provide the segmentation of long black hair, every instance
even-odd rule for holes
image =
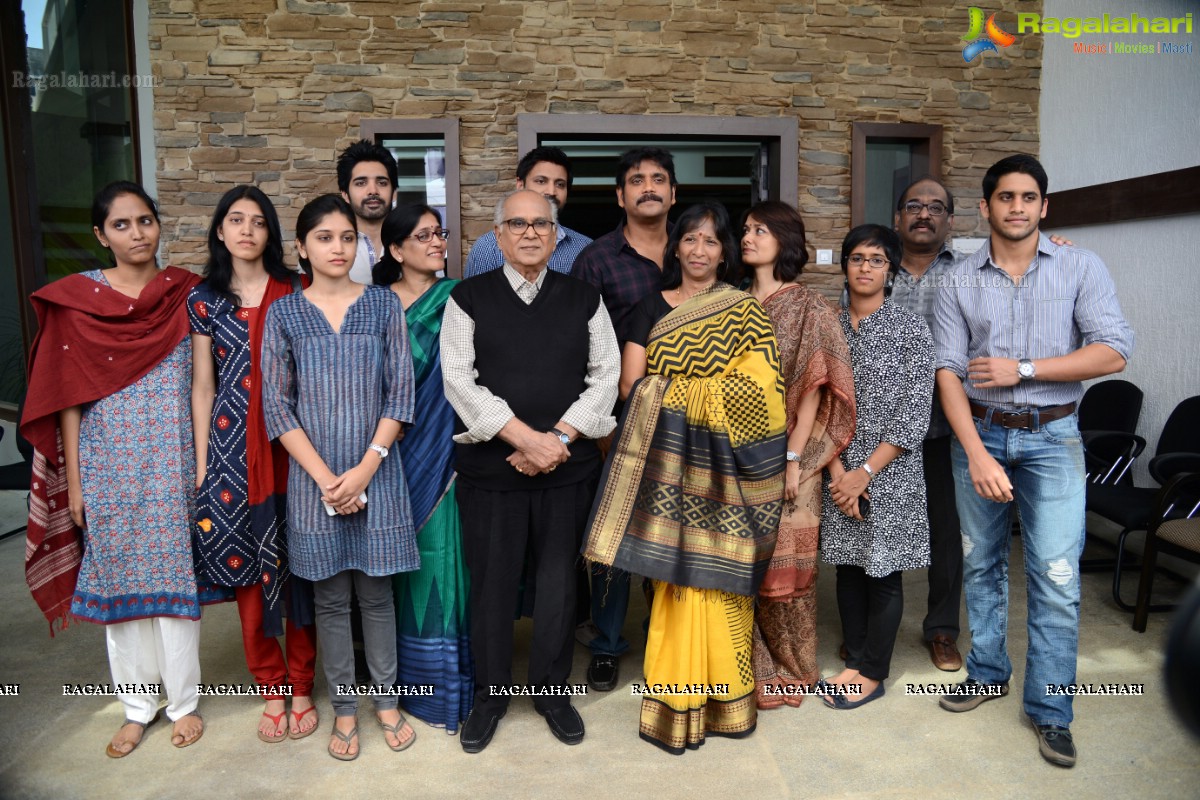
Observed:
[[[302,208],[297,218],[296,226],[296,235],[297,251],[306,238],[327,215],[336,213],[344,216],[350,223],[352,228],[357,232],[357,222],[351,206],[339,195],[333,194],[324,194],[313,199]],[[298,256],[299,264],[306,275],[312,277],[312,267],[310,261],[306,257]]]
[[[682,213],[676,222],[664,251],[662,282],[663,289],[673,289],[679,287],[682,281],[682,268],[677,254],[678,246],[685,236],[697,230],[706,221],[711,221],[722,248],[722,257],[716,272],[716,280],[721,281],[740,274],[740,250],[737,246],[727,210],[719,202],[705,201],[691,206]]]
[[[233,275],[232,257],[226,244],[218,236],[219,230],[231,208],[238,201],[244,199],[255,202],[265,220],[268,236],[262,258],[264,267],[269,276],[284,281],[289,281],[294,273],[284,264],[282,233],[277,213],[269,198],[257,187],[250,185],[239,185],[226,192],[220,199],[214,212],[207,239],[209,257],[205,265],[204,274],[211,289],[237,307],[241,305],[240,299],[231,287]]]
[[[393,209],[383,221],[381,229],[381,239],[384,253],[372,268],[372,280],[375,285],[388,286],[400,279],[402,272],[402,264],[391,255],[391,245],[402,246],[403,241],[413,233],[423,216],[430,214],[434,216],[440,228],[442,224],[441,215],[433,208],[424,204],[407,204]]]
[[[109,183],[98,192],[94,197],[91,209],[91,218],[94,228],[103,233],[105,223],[109,215],[113,201],[119,196],[129,194],[141,199],[148,207],[161,229],[161,221],[156,203],[148,194],[141,185],[130,181],[120,180]],[[109,267],[116,266],[115,257],[109,249],[108,254],[110,262]]]

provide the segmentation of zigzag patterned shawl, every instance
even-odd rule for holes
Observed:
[[[776,341],[763,307],[749,295],[719,283],[711,290],[698,294],[661,319],[651,331],[647,347],[647,375],[632,391],[592,512],[585,556],[591,560],[676,585],[754,595],[764,575],[774,548],[780,518],[786,446],[783,384]]]

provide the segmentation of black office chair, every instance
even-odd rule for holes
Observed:
[[[1200,563],[1200,472],[1189,472],[1177,475],[1167,483],[1159,494],[1153,520],[1148,530],[1142,556],[1142,565],[1132,626],[1135,631],[1145,632],[1149,612],[1173,610],[1177,604],[1162,604],[1154,605],[1150,603],[1157,557],[1160,552]]]
[[[31,483],[33,455],[33,446],[22,436],[17,431],[16,436],[17,447],[23,461],[0,466],[0,490],[11,490],[29,492]],[[0,540],[26,530],[27,524],[0,534]],[[0,442],[6,430],[0,426]],[[20,420],[23,403],[18,408],[18,420]],[[28,493],[26,497],[28,503]]]
[[[1113,562],[1113,597],[1118,607],[1133,612],[1134,606],[1120,599],[1121,570],[1135,566],[1127,561],[1124,554],[1125,541],[1132,531],[1147,529],[1154,518],[1159,489],[1135,486],[1130,482],[1088,483],[1086,509],[1122,526],[1116,545],[1116,553]],[[1183,401],[1173,410],[1164,427],[1153,458],[1148,465],[1151,476],[1158,484],[1165,485],[1175,476],[1185,472],[1200,472],[1200,395]],[[1123,434],[1130,443],[1129,449],[1141,451],[1135,434]],[[1112,439],[1121,435],[1116,432],[1105,432],[1106,439]],[[1088,562],[1087,567],[1097,566],[1095,562]]]
[[[1131,382],[1117,379],[1094,384],[1085,393],[1079,405],[1078,424],[1085,446],[1085,458],[1089,483],[1130,483],[1132,478],[1130,468],[1145,446],[1144,440],[1135,435],[1143,402],[1143,391]],[[1125,436],[1114,436],[1110,433],[1134,435],[1132,439]]]

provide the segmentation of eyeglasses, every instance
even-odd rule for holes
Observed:
[[[430,242],[434,236],[444,241],[447,240],[450,232],[446,229],[442,228],[440,229],[425,229],[412,234],[405,238],[412,238],[423,244]]]
[[[507,226],[508,230],[515,235],[523,235],[528,228],[532,227],[537,234],[541,236],[547,235],[555,226],[554,222],[548,219],[540,218],[530,221],[520,218],[512,218],[502,222],[503,225]]]
[[[865,261],[871,269],[879,270],[889,266],[889,261],[883,257],[875,256],[868,258],[860,254],[854,254],[847,257],[847,264],[857,267],[861,267]]]
[[[940,217],[947,213],[948,209],[942,202],[936,202],[925,204],[914,200],[906,203],[903,208],[906,213],[912,216],[918,216],[924,208],[928,213],[931,217]]]

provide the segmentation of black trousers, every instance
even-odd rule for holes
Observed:
[[[462,523],[464,555],[470,575],[471,645],[475,662],[474,708],[491,714],[506,709],[509,697],[494,695],[492,688],[512,686],[513,618],[527,547],[532,558],[536,589],[533,612],[533,627],[527,687],[567,686],[573,660],[577,570],[582,537],[596,484],[595,474],[586,481],[559,488],[524,491],[491,491],[458,483],[457,496]],[[535,696],[535,707],[542,710],[569,705],[569,696]]]
[[[871,578],[860,566],[836,565],[836,593],[847,657],[846,666],[873,680],[882,681],[889,677],[891,659],[903,611],[903,595],[902,572],[894,572],[883,578]]]
[[[962,534],[956,506],[951,457],[951,435],[925,440],[923,447],[923,459],[930,533],[931,562],[928,571],[928,608],[923,624],[924,638],[928,642],[940,633],[956,640],[960,630],[960,615],[963,573]]]

